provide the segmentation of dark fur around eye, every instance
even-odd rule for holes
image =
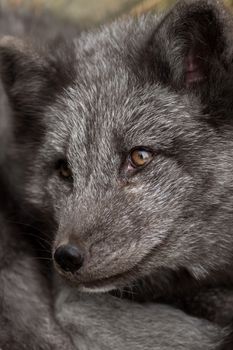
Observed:
[[[66,181],[71,181],[73,180],[73,176],[72,171],[69,166],[68,161],[65,159],[59,159],[56,163],[55,168],[60,178],[61,178]]]

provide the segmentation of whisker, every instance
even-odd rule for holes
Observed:
[[[54,260],[52,258],[40,257],[29,257],[30,259],[41,260],[46,260],[51,262],[52,261]]]
[[[21,234],[33,237],[35,237],[35,238],[44,242],[49,246],[51,246],[52,242],[51,242],[47,240],[42,237],[35,235],[37,234],[30,233],[26,233],[24,232]]]
[[[51,236],[46,232],[42,231],[37,227],[31,224],[18,221],[12,220],[7,219],[7,222],[10,223],[23,226],[26,227],[32,228],[33,229],[40,233],[44,236],[45,236],[49,239],[51,239]]]

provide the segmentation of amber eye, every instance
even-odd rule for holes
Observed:
[[[153,152],[150,151],[144,148],[140,148],[137,148],[131,151],[130,156],[130,161],[133,166],[137,168],[142,167],[150,163],[153,158]]]
[[[59,160],[56,167],[59,174],[61,178],[65,179],[66,180],[72,180],[72,173],[71,169],[70,169],[67,161],[65,160]]]

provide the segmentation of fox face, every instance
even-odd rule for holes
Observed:
[[[180,1],[167,15],[160,17],[149,16],[141,18],[118,21],[95,32],[84,33],[69,43],[51,44],[40,47],[8,37],[2,39],[0,51],[3,83],[13,112],[15,141],[14,146],[15,156],[21,164],[20,188],[27,204],[38,209],[45,220],[53,219],[54,224],[51,232],[52,250],[55,266],[60,273],[83,290],[98,291],[109,290],[133,284],[136,280],[166,268],[176,271],[180,268],[185,268],[197,279],[205,278],[213,272],[225,270],[232,261],[232,254],[230,249],[233,194],[233,183],[232,98],[231,68],[232,55],[230,41],[231,17],[217,1]]]

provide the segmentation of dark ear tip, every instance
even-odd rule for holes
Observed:
[[[226,5],[223,0],[180,0],[174,5],[174,9],[175,8],[180,11],[180,10],[183,11],[187,10],[188,13],[195,9],[196,10],[211,11],[217,15],[224,16],[228,14],[227,18],[228,16],[229,18],[229,12]]]
[[[222,0],[179,0],[177,3],[181,5],[189,6],[193,5],[200,6],[204,6],[219,7],[224,6],[224,1]]]
[[[24,67],[29,67],[31,62],[30,59],[33,55],[32,47],[30,46],[28,42],[16,37],[12,36],[3,36],[0,40],[0,72],[2,81],[4,84],[7,92],[9,93],[13,85],[14,85],[15,79],[19,72],[26,68]]]

